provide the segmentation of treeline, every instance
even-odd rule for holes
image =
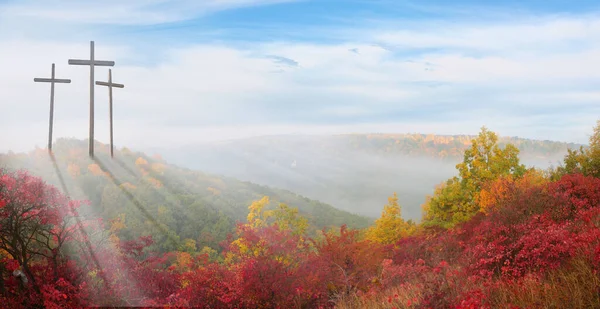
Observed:
[[[342,154],[347,148],[372,153],[386,155],[408,155],[421,157],[425,156],[452,160],[457,158],[461,159],[465,151],[470,147],[472,142],[477,136],[467,135],[443,135],[412,133],[405,134],[345,134],[330,136],[281,136],[259,137],[230,142],[239,144],[239,148],[254,152],[276,145],[281,148],[304,145],[326,152]],[[510,144],[529,156],[538,157],[552,157],[557,154],[565,153],[569,149],[580,148],[579,144],[544,140],[535,140],[516,137],[498,137],[498,145],[502,147]]]
[[[338,136],[338,139],[346,139],[354,148],[383,153],[394,154],[417,155],[426,155],[441,158],[460,158],[466,149],[471,146],[472,141],[477,136],[463,135],[449,135],[419,134],[416,133],[412,134],[365,134],[343,135]],[[577,144],[569,143],[526,139],[515,137],[501,137],[498,141],[499,146],[504,146],[511,144],[519,149],[520,151],[539,156],[550,156],[554,154],[566,151],[569,147],[574,148]]]

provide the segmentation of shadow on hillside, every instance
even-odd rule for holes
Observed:
[[[175,247],[177,247],[178,243],[174,236],[169,234],[165,227],[159,224],[157,220],[149,213],[139,200],[134,197],[133,194],[120,185],[120,184],[124,183],[119,179],[107,168],[105,164],[95,157],[91,158],[102,170],[104,172],[108,174],[111,181],[124,195],[143,215],[149,221],[158,228],[158,229],[169,241]]]
[[[124,162],[118,158],[115,157],[111,159],[116,163],[133,177],[137,179],[141,182],[151,187],[153,185],[148,182],[148,181],[143,179],[141,175],[137,173],[132,169]],[[177,196],[177,192],[175,192],[172,188],[168,186],[163,183],[162,186],[167,193],[172,196]],[[182,209],[181,205],[177,205],[170,202],[170,206],[172,206],[176,208],[178,208],[178,210],[182,210]],[[166,195],[158,190],[154,190],[166,200],[167,195]]]
[[[129,166],[123,161],[116,157],[113,157],[112,160],[118,164],[124,170],[129,173],[129,175],[137,179],[142,183],[150,187],[153,187],[153,185],[142,177],[141,174],[137,173]],[[168,193],[166,194],[160,190],[153,190],[158,194],[166,201],[170,200],[166,197],[177,197],[180,193],[176,192],[172,187],[162,183],[162,188]],[[168,202],[168,205],[175,209],[179,211],[184,211],[184,207],[180,204]],[[185,187],[181,182],[174,179],[170,180],[174,182],[181,188]],[[182,219],[187,220],[191,220],[187,217],[182,215]],[[192,221],[187,223],[193,223]]]
[[[85,245],[88,251],[89,256],[96,266],[100,271],[98,272],[109,291],[111,290],[108,285],[108,281],[105,277],[102,268],[89,240],[89,236],[82,224],[81,219],[78,213],[72,209],[70,210],[77,215],[73,217],[75,217],[79,231],[83,237]],[[66,185],[64,178],[59,168],[53,153],[50,152],[49,155],[53,165],[63,191],[70,199],[71,196]]]
[[[112,160],[118,164],[122,169],[129,173],[132,177],[138,178],[141,176],[133,170],[125,163],[119,159],[117,158],[112,158]]]

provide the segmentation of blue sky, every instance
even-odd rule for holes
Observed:
[[[97,41],[97,57],[116,61],[115,80],[127,85],[115,93],[117,144],[133,147],[174,146],[200,141],[282,133],[417,132],[443,134],[476,134],[483,124],[502,135],[585,143],[600,113],[600,5],[595,1],[473,1],[332,0],[306,1],[264,0],[111,0],[99,1],[17,0],[0,2],[0,68],[0,84],[0,150],[25,150],[44,145],[47,132],[48,85],[34,84],[31,79],[48,75],[51,62],[57,63],[57,76],[74,79],[72,85],[57,85],[55,135],[84,138],[87,131],[87,69],[67,66],[67,59],[87,57],[89,40]],[[107,141],[106,90],[96,89],[97,139]],[[106,68],[99,68],[95,79],[105,80]]]

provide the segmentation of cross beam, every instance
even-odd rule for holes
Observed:
[[[124,84],[113,83],[112,80],[112,69],[109,69],[108,82],[96,81],[95,84],[97,85],[104,86],[108,87],[109,91],[109,103],[110,125],[110,149],[111,157],[114,157],[113,148],[114,150],[113,141],[113,87],[120,88],[124,88]]]
[[[52,150],[52,142],[53,124],[54,102],[54,91],[55,83],[71,83],[71,79],[59,79],[55,78],[55,65],[56,64],[52,63],[51,76],[50,78],[34,78],[34,82],[45,82],[51,84],[50,101],[49,129],[48,148],[51,153]]]
[[[94,80],[95,82],[94,70],[95,66],[114,66],[116,62],[112,61],[95,60],[94,49],[94,41],[90,41],[90,59],[88,60],[69,59],[68,62],[69,65],[84,65],[90,67],[90,117],[89,140],[89,154],[92,158],[94,154]]]

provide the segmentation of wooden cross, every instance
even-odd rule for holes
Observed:
[[[55,83],[71,83],[71,79],[59,79],[55,78],[55,65],[56,64],[52,63],[51,76],[50,78],[34,78],[34,82],[46,82],[51,84],[50,101],[50,106],[49,127],[49,131],[48,148],[51,153],[52,150],[52,143],[53,123],[54,101],[54,91]]]
[[[113,87],[120,88],[124,88],[124,84],[113,83],[112,80],[112,71],[113,70],[109,69],[108,82],[96,81],[95,83],[96,85],[107,86],[109,90],[109,103],[110,125],[110,149],[111,157],[114,157],[113,150]]]
[[[85,60],[69,59],[68,62],[69,65],[83,65],[90,66],[90,117],[89,140],[89,154],[92,158],[94,154],[94,80],[95,82],[94,70],[95,66],[114,66],[116,62],[112,61],[95,60],[94,55],[94,41],[90,41],[90,60]]]

